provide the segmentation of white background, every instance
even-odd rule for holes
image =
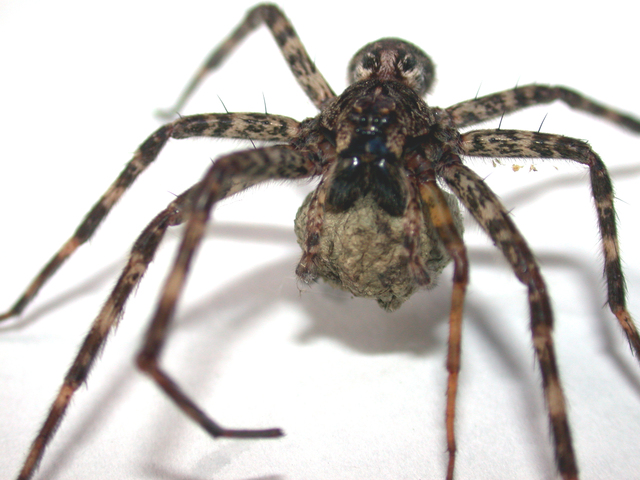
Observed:
[[[38,479],[284,480],[289,479],[444,479],[446,465],[444,424],[445,358],[451,268],[446,269],[436,291],[417,294],[398,312],[386,315],[374,302],[352,298],[320,284],[300,293],[293,273],[299,253],[293,234],[292,219],[309,186],[267,185],[220,204],[191,277],[162,364],[197,402],[224,426],[243,428],[282,427],[288,435],[281,440],[214,441],[183,416],[132,363],[180,232],[171,232],[85,387],[79,391],[37,474]],[[4,0],[0,5],[0,200],[3,206],[0,257],[0,309],[8,308],[41,266],[70,235],[88,209],[114,179],[139,143],[159,125],[153,110],[169,106],[208,52],[238,23],[251,3],[206,0],[174,2],[119,1],[97,2]],[[616,1],[597,8],[570,2],[537,2],[514,7],[512,2],[333,2],[281,2],[315,62],[336,91],[344,89],[346,63],[359,46],[383,36],[402,36],[427,50],[438,67],[438,82],[429,103],[441,106],[531,82],[565,84],[618,108],[640,115],[638,84],[637,15]],[[476,160],[470,162],[506,202],[541,263],[555,306],[557,350],[583,479],[632,479],[640,469],[640,371],[605,304],[598,236],[586,169],[568,162],[527,162],[519,172]],[[0,479],[14,478],[86,330],[113,285],[132,242],[151,216],[200,176],[213,157],[247,145],[238,141],[192,140],[171,142],[86,246],[51,280],[18,321],[8,322],[0,332]],[[552,479],[554,470],[539,377],[530,342],[525,291],[481,232],[467,218],[466,235],[472,267],[466,309],[457,422],[457,479]],[[547,114],[542,130],[587,139],[609,166],[617,189],[620,234],[632,312],[640,316],[640,231],[640,138],[556,103],[505,118],[502,127],[536,130]],[[260,29],[197,93],[183,113],[223,111],[218,95],[230,111],[264,111],[263,95],[269,111],[301,119],[316,113],[297,86],[266,29]]]

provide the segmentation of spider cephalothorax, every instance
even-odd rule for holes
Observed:
[[[453,286],[449,322],[446,424],[448,459],[447,480],[453,479],[456,449],[454,422],[460,360],[461,324],[469,269],[458,202],[464,206],[504,255],[517,278],[527,289],[532,339],[541,374],[558,470],[564,480],[577,480],[578,472],[551,333],[553,317],[548,293],[537,262],[504,206],[483,180],[464,164],[463,156],[566,159],[588,166],[602,244],[609,304],[636,355],[640,356],[640,336],[626,308],[625,287],[618,246],[612,185],[604,163],[586,142],[558,135],[514,130],[475,130],[459,133],[463,128],[531,106],[559,100],[576,109],[591,113],[640,134],[640,120],[602,105],[562,86],[529,85],[474,99],[444,109],[429,107],[422,98],[433,84],[434,68],[429,58],[413,44],[389,37],[372,43],[357,52],[347,69],[351,85],[338,97],[310,59],[290,22],[275,5],[264,4],[254,7],[228,39],[215,49],[170,113],[177,113],[194,89],[209,71],[216,68],[252,30],[265,23],[273,34],[297,81],[321,113],[301,122],[280,115],[251,113],[215,113],[180,117],[159,128],[142,143],[120,175],[89,212],[73,235],[45,266],[10,310],[0,316],[0,321],[20,313],[65,260],[90,237],[125,191],[157,156],[170,138],[221,137],[272,142],[267,146],[236,152],[217,159],[198,183],[177,197],[149,223],[134,243],[128,263],[87,336],[30,451],[18,479],[27,480],[33,475],[73,396],[86,378],[108,335],[118,323],[127,300],[142,278],[169,226],[186,223],[181,244],[137,359],[138,367],[151,377],[182,411],[214,437],[253,438],[280,437],[281,429],[242,430],[222,428],[190,399],[160,366],[159,359],[193,256],[200,243],[213,206],[222,199],[263,181],[319,178],[317,189],[307,197],[295,220],[295,231],[303,253],[295,273],[308,284],[320,278],[357,296],[375,298],[384,309],[395,310],[420,287],[431,287],[447,263],[453,263]]]

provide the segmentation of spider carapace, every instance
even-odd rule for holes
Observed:
[[[127,299],[139,283],[169,226],[186,223],[176,260],[167,279],[136,362],[186,415],[215,437],[261,438],[282,436],[281,429],[241,430],[223,428],[199,408],[163,370],[158,362],[193,255],[201,241],[212,207],[220,200],[263,181],[316,178],[320,181],[298,212],[294,227],[303,253],[295,273],[306,284],[320,278],[357,296],[373,298],[386,310],[395,310],[420,287],[431,287],[447,263],[453,262],[453,288],[449,321],[447,403],[446,407],[447,479],[453,480],[456,450],[454,419],[460,360],[461,321],[469,268],[462,232],[460,202],[503,253],[517,278],[527,287],[531,333],[548,410],[557,467],[564,480],[578,479],[578,471],[552,337],[553,317],[547,290],[534,256],[503,205],[484,181],[465,165],[462,157],[568,159],[588,166],[602,244],[609,305],[627,337],[634,353],[640,358],[640,336],[626,308],[624,279],[620,261],[611,181],[603,162],[587,143],[556,134],[497,129],[460,132],[463,128],[528,107],[558,100],[640,134],[640,121],[589,99],[565,87],[529,85],[459,103],[446,109],[429,107],[422,98],[433,84],[434,69],[429,57],[411,43],[389,37],[367,45],[355,55],[348,68],[350,85],[341,96],[336,96],[307,53],[288,19],[275,5],[263,4],[254,7],[231,35],[213,51],[170,113],[178,112],[207,73],[217,68],[250,32],[263,23],[270,29],[295,78],[321,113],[301,122],[281,115],[250,113],[219,113],[184,116],[162,126],[140,145],[130,162],[87,215],[73,235],[42,270],[10,310],[0,316],[0,321],[19,314],[66,259],[90,237],[125,191],[156,157],[170,138],[221,137],[273,142],[267,146],[236,152],[217,159],[199,182],[176,198],[147,225],[134,244],[129,260],[73,363],[19,474],[19,480],[31,479],[76,390],[84,382],[107,337],[120,319]]]

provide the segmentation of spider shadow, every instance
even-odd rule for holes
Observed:
[[[261,313],[279,303],[295,304],[302,308],[307,323],[298,340],[302,342],[310,342],[319,337],[330,338],[358,352],[376,354],[403,352],[418,354],[429,352],[439,343],[431,341],[434,329],[446,322],[450,301],[446,293],[439,295],[418,294],[403,305],[398,311],[390,313],[381,309],[376,302],[369,299],[354,298],[345,292],[334,289],[321,281],[309,287],[298,285],[294,273],[299,256],[297,244],[291,230],[286,228],[252,227],[228,224],[215,224],[212,231],[213,236],[237,240],[258,238],[290,244],[293,253],[279,260],[257,269],[219,290],[204,300],[185,309],[178,323],[185,327],[194,322],[209,322],[219,314],[223,317],[230,311],[234,312],[231,330],[241,330],[247,322],[260,321]],[[403,324],[398,317],[409,320]]]
[[[525,187],[518,188],[518,190],[507,195],[501,196],[501,199],[506,206],[513,207],[520,205],[529,204],[537,198],[547,194],[551,194],[553,191],[575,185],[589,185],[588,171],[559,175],[551,180],[547,179],[542,181],[538,181]],[[618,180],[632,178],[640,175],[640,164],[634,165],[617,166],[612,168],[608,168],[609,173],[613,181]]]
[[[537,255],[544,269],[554,269],[569,270],[573,273],[580,290],[586,293],[581,296],[581,300],[588,299],[588,318],[593,320],[594,324],[591,328],[601,343],[601,349],[614,364],[618,372],[624,377],[627,384],[631,386],[640,398],[640,376],[635,362],[629,360],[633,357],[631,349],[627,344],[624,348],[620,348],[621,342],[625,337],[614,315],[605,303],[606,297],[602,285],[601,273],[577,257],[571,257],[550,252]],[[562,315],[557,315],[555,321],[556,326],[562,322]],[[553,298],[553,291],[550,292]]]
[[[155,465],[150,465],[143,471],[148,474],[149,478],[168,480],[206,480],[210,480],[212,477],[198,477],[191,475],[187,475],[181,472],[173,472],[165,468],[161,468]],[[267,475],[265,476],[259,476],[247,478],[241,480],[284,480],[287,478],[282,475]]]
[[[19,315],[7,321],[0,323],[0,331],[9,331],[20,330],[29,326],[39,321],[42,317],[46,316],[84,296],[91,294],[105,285],[114,280],[124,267],[124,263],[122,260],[114,261],[95,272],[91,275],[81,280],[70,288],[64,291],[59,295],[52,298],[41,303],[37,303],[33,308],[27,307],[26,312]]]

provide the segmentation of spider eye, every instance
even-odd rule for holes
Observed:
[[[376,58],[373,54],[369,53],[363,57],[362,62],[362,67],[367,70],[373,70],[377,69],[377,63]]]
[[[417,63],[415,59],[412,55],[406,55],[400,63],[400,67],[404,73],[412,70],[416,67]]]

